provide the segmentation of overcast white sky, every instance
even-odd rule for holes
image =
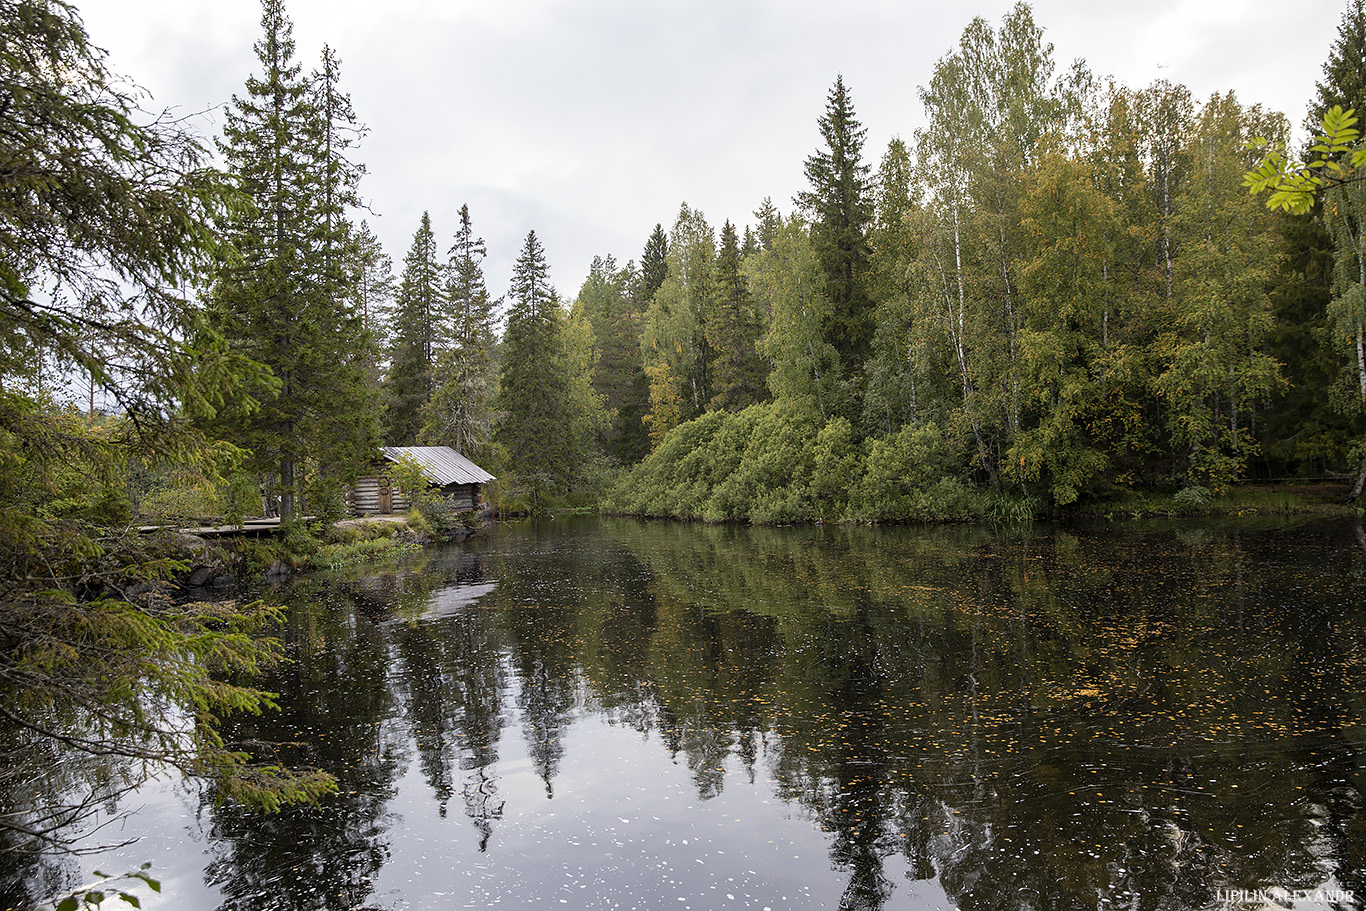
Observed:
[[[301,61],[312,69],[325,42],[342,60],[342,84],[369,133],[356,155],[369,168],[360,190],[378,216],[371,221],[398,269],[423,211],[429,210],[443,251],[450,243],[460,205],[468,202],[476,231],[487,239],[489,292],[501,296],[528,229],[534,229],[546,250],[552,281],[566,299],[575,296],[595,254],[635,260],[657,221],[668,231],[682,201],[699,210],[718,228],[725,218],[743,226],[766,195],[785,213],[804,186],[803,161],[820,143],[816,123],[836,74],[842,72],[867,135],[864,159],[875,166],[893,135],[908,136],[924,122],[916,92],[975,15],[997,26],[1012,0],[982,0],[969,4],[859,0],[711,0],[666,3],[626,0],[286,0]],[[1345,0],[1304,0],[1293,5],[1267,0],[1038,0],[1032,8],[1061,69],[1080,56],[1098,73],[1139,89],[1159,77],[1189,86],[1197,99],[1233,89],[1241,101],[1282,111],[1299,127],[1346,5]],[[215,108],[230,100],[257,66],[252,47],[260,32],[260,7],[254,0],[75,0],[95,43],[109,51],[111,67],[152,92],[152,104],[186,113]],[[213,111],[199,122],[206,137],[219,131],[222,116]]]

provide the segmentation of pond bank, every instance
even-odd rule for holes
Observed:
[[[421,551],[429,543],[462,541],[487,525],[487,517],[475,516],[437,531],[421,513],[343,519],[330,524],[301,522],[276,530],[271,535],[208,537],[185,530],[163,531],[164,546],[186,567],[174,580],[175,587],[182,592],[207,589],[227,589],[258,578],[275,583],[302,573],[324,569],[333,569],[390,559]]]

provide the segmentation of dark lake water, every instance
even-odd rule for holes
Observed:
[[[164,892],[142,892],[147,909],[360,909],[535,908],[622,909],[1171,909],[1236,907],[1363,908],[1366,897],[1366,536],[1355,522],[1130,523],[1071,529],[749,528],[564,518],[508,525],[388,569],[304,581],[280,592],[292,608],[284,635],[294,662],[265,683],[281,693],[282,713],[233,723],[230,738],[286,742],[283,758],[333,771],[342,791],[319,806],[260,817],[217,805],[202,787],[166,776],[114,806],[95,842],[136,841],[85,859],[7,865],[11,895],[151,863]]]

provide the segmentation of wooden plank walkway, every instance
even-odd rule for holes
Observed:
[[[141,526],[138,530],[142,533],[153,533],[171,528],[179,532],[203,537],[261,535],[275,534],[279,529],[281,520],[277,517],[244,519],[242,525],[193,526],[195,527],[154,526]],[[304,522],[316,520],[314,516],[298,517],[295,521]]]

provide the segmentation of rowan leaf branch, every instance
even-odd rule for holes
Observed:
[[[1359,182],[1366,179],[1366,147],[1357,143],[1361,136],[1355,111],[1334,106],[1322,117],[1321,130],[1308,150],[1312,157],[1303,162],[1291,162],[1284,146],[1274,146],[1264,139],[1254,139],[1247,144],[1248,150],[1261,150],[1265,152],[1258,166],[1245,173],[1243,183],[1254,196],[1268,191],[1267,208],[1305,215],[1312,210],[1321,192],[1342,185]]]

